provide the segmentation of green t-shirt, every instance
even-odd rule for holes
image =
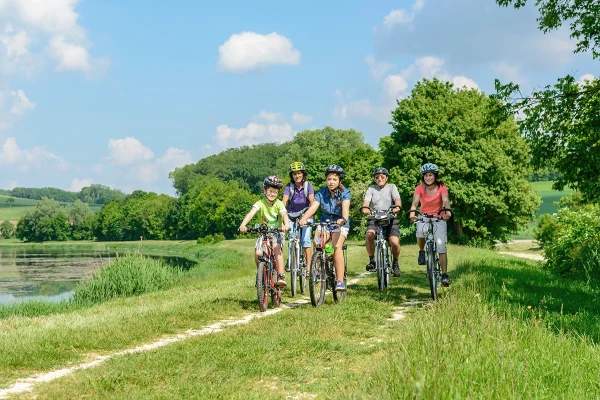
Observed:
[[[261,224],[263,223],[271,227],[283,227],[283,219],[279,217],[282,212],[286,212],[285,208],[281,200],[277,199],[273,202],[273,205],[269,207],[267,203],[267,199],[263,198],[254,204],[253,207],[259,209],[258,216]]]

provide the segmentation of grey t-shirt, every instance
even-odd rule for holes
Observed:
[[[363,201],[369,201],[371,207],[375,210],[381,211],[388,210],[394,203],[396,199],[401,199],[396,185],[392,184],[387,184],[382,188],[380,188],[376,185],[370,186],[367,190]]]

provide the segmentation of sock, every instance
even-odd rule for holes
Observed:
[[[374,262],[374,256],[369,256],[369,258],[370,262]]]

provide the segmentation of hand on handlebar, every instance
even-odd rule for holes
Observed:
[[[304,226],[308,223],[307,222],[305,218],[300,218],[302,219],[299,219],[297,223],[298,223],[299,226]]]
[[[342,218],[341,218],[336,221],[337,225],[341,226],[345,225],[346,221]]]
[[[246,233],[248,229],[247,229],[246,225],[243,225],[239,227],[239,231],[243,233]]]
[[[281,229],[284,232],[288,232],[289,230],[290,229],[288,224],[284,224]]]

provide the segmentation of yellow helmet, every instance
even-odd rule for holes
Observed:
[[[299,162],[293,162],[292,164],[291,162],[289,169],[289,173],[291,173],[299,171],[306,172],[306,169],[303,163]]]

